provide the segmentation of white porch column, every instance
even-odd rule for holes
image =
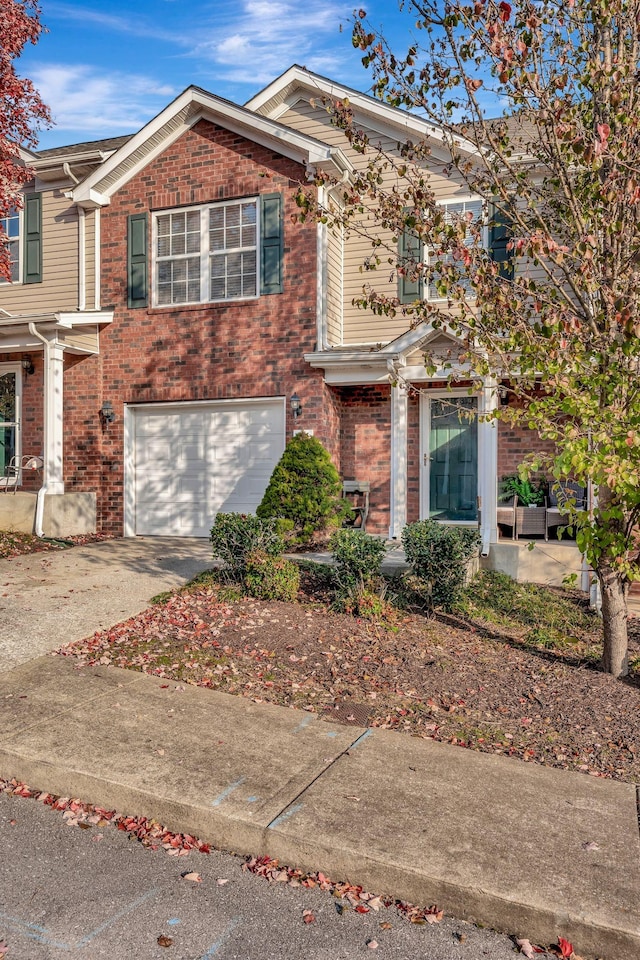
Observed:
[[[63,465],[63,369],[64,347],[56,341],[46,340],[44,346],[44,481],[48,494],[64,494]]]
[[[488,555],[490,544],[498,541],[498,535],[496,518],[497,504],[498,437],[497,421],[484,419],[483,416],[498,407],[497,383],[492,380],[486,380],[480,393],[479,402],[478,445],[478,492],[481,515],[480,533],[482,541],[482,556]]]
[[[405,388],[398,383],[391,386],[391,432],[390,455],[391,460],[390,507],[390,522],[389,535],[391,539],[400,537],[402,531],[407,521],[407,456],[408,434],[408,397]]]

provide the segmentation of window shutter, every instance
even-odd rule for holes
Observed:
[[[511,250],[507,252],[507,245],[512,238],[511,222],[505,214],[494,208],[489,233],[489,247],[491,259],[499,265],[499,274],[503,279],[513,280],[514,268]]]
[[[283,253],[284,249],[283,222],[283,199],[280,193],[261,195],[260,199],[261,215],[260,219],[261,245],[260,251],[261,267],[261,281],[260,292],[263,295],[283,293]]]
[[[400,267],[406,262],[421,262],[424,257],[424,245],[409,228],[405,227],[398,241],[398,260]],[[398,273],[398,298],[401,303],[409,303],[422,298],[423,294],[423,277],[414,278]]]
[[[148,252],[147,229],[148,217],[146,213],[130,215],[128,221],[128,259],[127,263],[128,275],[128,308],[140,308],[148,306]]]
[[[23,249],[24,257],[23,280],[25,284],[42,282],[42,197],[40,193],[25,195],[24,206],[24,240]]]

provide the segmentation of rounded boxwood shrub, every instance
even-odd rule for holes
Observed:
[[[342,497],[342,484],[337,470],[324,446],[314,436],[301,432],[290,440],[271,477],[263,498],[256,512],[259,518],[282,518],[293,522],[295,539],[299,542],[307,542],[316,534],[334,526],[339,526],[343,519],[350,511],[350,506]]]
[[[450,526],[428,519],[409,524],[404,528],[401,538],[406,558],[414,574],[430,586],[432,606],[442,606],[446,610],[450,610],[459,598],[465,585],[469,560],[478,552],[481,540],[476,529]]]
[[[260,550],[255,550],[247,556],[244,583],[246,591],[249,595],[262,600],[273,600],[292,601],[296,598],[300,584],[300,571],[297,564],[281,556],[277,557],[271,556]]]
[[[278,557],[284,552],[284,541],[275,519],[260,518],[253,515],[234,513],[218,513],[210,534],[214,557],[218,557],[225,563],[226,571],[234,581],[243,582],[247,566],[248,557],[257,550],[270,557]]]
[[[335,605],[340,609],[373,619],[383,616],[388,606],[383,597],[384,590],[380,581],[381,564],[386,551],[385,541],[355,529],[347,528],[335,531],[330,540],[329,545],[333,555],[332,577],[335,590]]]

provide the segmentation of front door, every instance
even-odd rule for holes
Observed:
[[[477,520],[478,470],[477,418],[478,406],[476,397],[448,395],[434,397],[424,394],[423,418],[423,516],[447,522],[473,522]]]
[[[19,455],[19,370],[13,365],[0,365],[0,477],[7,476],[10,463],[13,457]]]

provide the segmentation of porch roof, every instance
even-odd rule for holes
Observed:
[[[82,355],[99,353],[99,330],[113,321],[113,311],[75,311],[71,312],[57,311],[13,315],[0,308],[0,353],[22,352],[26,350],[43,350],[43,342],[41,337],[59,342],[69,353]]]

